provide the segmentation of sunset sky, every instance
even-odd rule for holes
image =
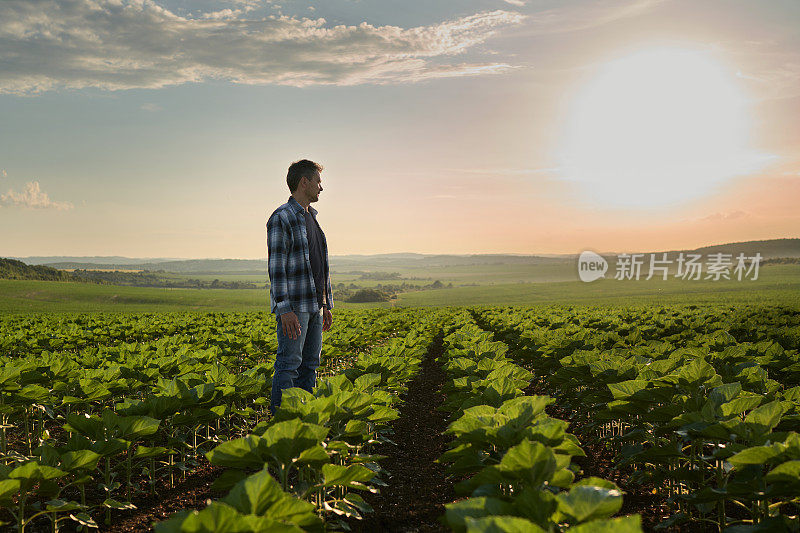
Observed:
[[[331,254],[402,252],[441,253],[575,253],[587,248],[601,251],[668,250],[725,242],[800,236],[800,3],[795,0],[638,1],[500,0],[329,0],[309,3],[291,0],[63,0],[1,0],[0,11],[0,255],[120,255],[134,257],[265,258],[265,222],[271,212],[289,197],[284,175],[290,162],[305,157],[325,165],[318,211]]]

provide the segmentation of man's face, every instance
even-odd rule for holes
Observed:
[[[302,180],[305,185],[305,192],[311,203],[318,201],[319,197],[319,193],[323,190],[321,183],[321,177],[319,171],[314,171],[312,179],[303,176]]]

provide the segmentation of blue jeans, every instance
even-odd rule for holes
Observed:
[[[296,312],[300,325],[300,335],[295,339],[285,336],[282,330],[280,316],[277,317],[277,334],[278,346],[273,377],[270,409],[273,414],[280,404],[283,390],[292,387],[298,387],[311,392],[316,384],[316,370],[319,366],[322,341],[322,327],[323,323],[322,309],[315,313]]]

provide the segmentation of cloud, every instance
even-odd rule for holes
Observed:
[[[5,206],[14,206],[39,209],[52,209],[65,210],[73,208],[73,204],[66,202],[60,202],[52,201],[46,193],[40,189],[40,184],[36,181],[26,183],[25,189],[21,192],[16,192],[10,189],[6,194],[0,195],[0,205]]]
[[[745,218],[748,218],[750,215],[743,211],[737,210],[738,211],[726,212],[728,213],[719,212],[703,217],[699,220],[704,221],[712,222],[721,221],[728,221]]]
[[[729,57],[730,63],[736,66],[736,77],[751,90],[758,101],[800,97],[800,53],[796,44],[785,40],[781,41],[770,39],[746,41],[746,47],[739,40],[722,40],[713,42],[713,48]]]
[[[737,71],[736,76],[748,82],[765,100],[774,99],[791,98],[800,96],[800,54],[793,58],[788,58],[775,66],[754,61],[751,67],[745,72],[741,70]]]
[[[163,109],[160,105],[153,103],[145,103],[140,106],[141,110],[152,112],[160,111]]]
[[[503,0],[507,3],[514,6],[521,7],[525,5],[525,1],[523,0]]]
[[[148,0],[3,0],[0,4],[0,93],[29,94],[60,88],[99,88],[109,90],[161,87],[217,79],[244,84],[274,84],[296,86],[413,82],[431,78],[488,74],[508,70],[507,63],[450,63],[450,59],[493,37],[500,27],[522,23],[526,15],[502,10],[482,12],[427,26],[406,28],[367,24],[330,26],[324,18],[301,18],[278,15],[248,19],[244,9],[227,9],[195,18],[180,16]]]
[[[601,26],[623,19],[636,17],[666,2],[668,0],[640,0],[632,2],[619,2],[615,0],[593,0],[588,2],[564,3],[553,9],[541,10],[529,15],[526,21],[525,35],[545,35],[579,31]],[[520,0],[505,1],[513,4]]]
[[[462,174],[498,175],[513,176],[520,176],[555,173],[559,171],[561,167],[542,167],[540,168],[456,168],[446,169],[447,171]]]
[[[5,169],[1,169],[3,170],[0,170],[0,176],[4,178],[7,177],[7,173]]]

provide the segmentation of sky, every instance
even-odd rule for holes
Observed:
[[[213,258],[265,258],[265,223],[271,212],[289,198],[285,172],[292,161],[307,157],[324,165],[318,217],[332,255],[403,252],[543,254],[684,249],[719,243],[800,236],[800,4],[795,0],[682,0],[459,0],[328,0],[319,3],[288,0],[2,0],[0,14],[0,257],[45,255]]]

